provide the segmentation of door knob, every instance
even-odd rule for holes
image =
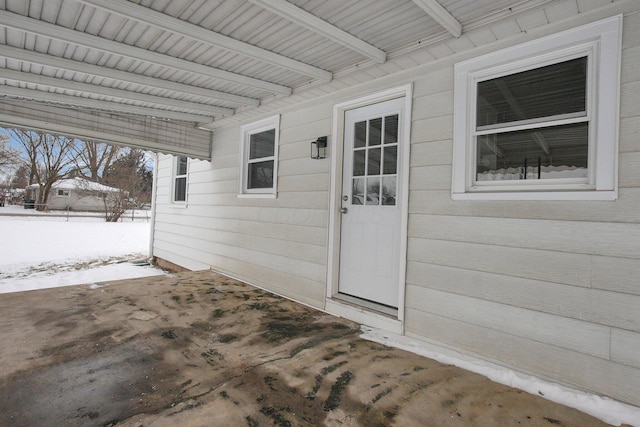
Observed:
[[[348,212],[348,208],[344,207],[340,209],[340,211],[342,214],[346,214]]]

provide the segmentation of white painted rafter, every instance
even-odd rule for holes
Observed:
[[[321,80],[328,82],[332,80],[332,73],[299,61],[290,58],[232,38],[170,16],[146,7],[141,6],[126,0],[78,0],[79,2],[152,26],[178,34],[208,45],[217,47],[286,69]]]
[[[460,37],[462,33],[462,24],[441,5],[439,4],[437,0],[414,0],[412,1],[422,9],[444,28],[455,37]]]
[[[233,115],[234,111],[233,109],[211,106],[204,104],[185,101],[180,100],[107,87],[51,77],[7,69],[3,69],[0,74],[0,78],[18,82],[40,85],[56,88],[70,90],[87,94],[93,94],[106,96],[158,105],[191,110],[209,116],[216,114],[227,116]],[[0,94],[4,88],[0,85]]]
[[[128,45],[46,22],[5,11],[0,11],[0,26],[15,29],[40,36],[73,44],[141,61],[206,77],[213,78],[247,86],[282,95],[289,95],[293,92],[289,87],[226,71],[184,60],[167,55]]]
[[[386,62],[386,53],[382,50],[352,35],[347,32],[284,0],[248,0],[252,3],[266,10],[314,32],[324,37],[342,45],[360,54],[377,62],[382,63]]]
[[[3,57],[40,65],[84,74],[99,77],[111,79],[127,83],[131,83],[151,88],[155,88],[198,96],[249,106],[258,106],[260,102],[256,99],[198,87],[128,72],[54,56],[4,45],[0,45],[0,57]]]
[[[65,95],[37,90],[32,90],[4,85],[0,87],[0,94],[15,98],[60,104],[68,106],[72,108],[84,108],[115,112],[123,114],[131,114],[166,119],[198,123],[212,123],[212,117],[210,116],[178,112],[146,107],[141,107],[114,102],[96,100],[82,97]]]

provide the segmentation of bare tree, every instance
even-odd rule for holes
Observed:
[[[114,222],[119,220],[126,210],[138,207],[143,204],[150,202],[150,197],[152,182],[152,170],[148,169],[146,153],[142,150],[138,149],[125,149],[120,152],[120,156],[104,171],[103,183],[119,189],[119,192],[109,192],[105,193],[103,198],[105,209],[105,220]]]
[[[149,203],[151,199],[152,181],[152,170],[147,163],[147,153],[139,149],[130,149],[120,156],[105,173],[104,180],[105,184],[125,190],[128,194],[129,198],[137,204],[142,204]]]
[[[0,167],[4,172],[7,167],[13,166],[15,162],[15,158],[18,153],[8,144],[9,138],[5,133],[0,136]]]
[[[105,213],[105,220],[108,222],[117,222],[130,206],[129,198],[127,192],[122,190],[115,192],[104,192],[102,198],[103,198]]]
[[[22,152],[22,156],[30,166],[30,184],[39,183],[39,190],[37,194],[36,209],[45,211],[52,185],[57,181],[66,177],[74,165],[77,154],[76,143],[74,139],[63,136],[19,129],[9,129]]]
[[[118,158],[121,151],[121,147],[92,140],[88,140],[77,146],[76,171],[82,176],[94,182],[103,182],[104,174],[111,166],[114,161]]]

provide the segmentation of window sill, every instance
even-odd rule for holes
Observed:
[[[480,192],[452,193],[451,198],[454,200],[499,200],[503,200],[542,201],[546,200],[553,201],[613,201],[618,199],[617,191],[613,190],[605,191],[542,191],[520,192]]]
[[[187,208],[187,203],[173,202],[172,202],[170,206],[170,208],[180,209],[184,209]]]
[[[239,198],[263,198],[276,199],[277,197],[277,193],[240,193],[236,196]]]

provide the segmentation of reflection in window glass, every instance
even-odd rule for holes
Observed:
[[[354,148],[360,148],[366,146],[366,131],[367,121],[362,121],[364,122],[359,122],[355,124],[354,131]]]
[[[375,175],[380,175],[381,148],[373,148],[368,150],[368,154],[369,158],[368,157],[367,174],[368,176]]]
[[[352,205],[381,205],[396,206],[397,179],[398,131],[399,116],[395,114],[390,116],[374,118],[354,124],[354,143],[352,173],[353,179],[352,196]]]
[[[382,177],[382,205],[396,205],[396,195],[397,189],[396,185],[397,179],[395,176],[391,176],[387,177]]]
[[[248,166],[248,187],[253,189],[258,188],[273,188],[273,171],[274,161],[269,161],[250,163]]]
[[[479,136],[477,140],[476,181],[519,180],[571,178],[586,178],[588,174],[588,122],[568,125]]]
[[[365,160],[366,150],[360,150],[354,152],[353,161],[353,176],[365,176]]]
[[[274,154],[275,133],[275,129],[271,129],[266,131],[250,135],[249,148],[249,159],[254,159],[273,156]]]
[[[175,201],[185,201],[186,199],[186,177],[179,177],[175,179],[174,200]]]
[[[369,146],[379,145],[381,144],[382,128],[382,118],[378,118],[370,120],[369,131]]]
[[[397,174],[397,146],[392,146],[390,147],[384,147],[384,159],[383,174],[387,175],[390,174]]]
[[[380,177],[367,177],[367,183],[366,200],[365,205],[379,205],[380,193]]]
[[[532,119],[578,113],[586,115],[587,77],[587,58],[583,57],[485,81],[478,83],[477,126],[489,126]]]
[[[185,156],[179,156],[177,160],[177,161],[176,175],[185,175],[187,174],[187,170],[188,158]]]
[[[354,205],[364,205],[364,188],[365,178],[354,178],[353,181],[352,192],[351,203]]]
[[[397,113],[396,115],[389,116],[385,118],[385,131],[384,144],[394,143],[398,142],[398,117]]]

